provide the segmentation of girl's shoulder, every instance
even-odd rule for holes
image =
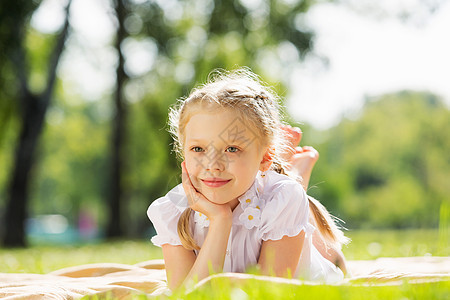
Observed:
[[[260,175],[263,180],[263,185],[267,186],[268,188],[273,190],[282,188],[285,189],[296,189],[302,186],[297,182],[297,181],[290,177],[286,175],[278,173],[274,171],[270,170],[270,171],[265,172]]]
[[[256,179],[254,183],[247,192],[242,195],[239,199],[241,206],[244,210],[249,207],[261,210],[261,214],[271,214],[275,211],[285,210],[288,206],[296,210],[296,207],[304,207],[307,203],[307,198],[306,193],[301,185],[293,179],[285,175],[279,174],[273,171],[268,171],[266,172],[258,172]]]
[[[153,236],[151,240],[155,246],[162,246],[163,244],[180,245],[182,244],[178,235],[177,230],[178,220],[182,213],[187,207],[187,199],[181,184],[180,184],[167,193],[165,196],[159,198],[152,202],[147,211],[147,214],[157,233],[157,235]]]
[[[257,180],[255,182],[257,186],[257,190],[260,194],[260,198],[267,204],[275,201],[279,202],[284,200],[278,198],[290,199],[293,198],[301,198],[306,197],[306,193],[300,183],[288,176],[281,174],[274,171],[268,171],[263,173],[258,174]]]
[[[258,174],[253,186],[243,196],[239,198],[243,211],[239,219],[248,230],[256,226],[260,235],[263,240],[275,240],[280,239],[283,235],[293,236],[299,233],[302,229],[306,228],[308,222],[309,208],[307,197],[305,192],[301,185],[294,180],[287,176],[279,174],[273,171],[263,172]]]

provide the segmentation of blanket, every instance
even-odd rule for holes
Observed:
[[[87,295],[119,299],[125,299],[140,294],[155,296],[169,293],[167,286],[163,260],[152,260],[133,265],[106,263],[83,265],[66,268],[46,274],[24,274],[0,273],[0,298],[5,299],[77,299]],[[348,268],[351,275],[339,284],[401,284],[405,280],[414,283],[443,280],[450,280],[450,257],[407,257],[403,258],[380,258],[375,260],[359,261],[348,261]],[[298,280],[246,274],[223,273],[210,276],[197,284],[198,287],[217,277],[228,277],[240,282],[250,279],[265,281],[272,284],[315,284]]]

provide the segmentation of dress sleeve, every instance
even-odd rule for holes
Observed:
[[[286,182],[274,189],[270,200],[266,202],[266,206],[263,208],[261,216],[260,237],[263,241],[270,240],[278,240],[285,236],[292,237],[298,235],[302,230],[308,235],[315,229],[312,225],[308,223],[309,217],[309,205],[306,193],[299,183],[293,182]]]
[[[170,196],[174,191],[167,193],[167,195],[156,200],[150,205],[147,211],[147,214],[155,229],[157,234],[150,239],[154,245],[160,247],[165,244],[176,245],[182,245],[177,230],[177,226],[179,218],[184,210],[184,206],[179,206],[182,197],[175,198]]]

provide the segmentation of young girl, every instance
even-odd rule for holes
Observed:
[[[249,267],[258,266],[263,274],[333,282],[341,280],[344,274],[333,262],[345,269],[344,262],[339,250],[344,238],[323,206],[315,200],[307,196],[298,175],[304,175],[308,179],[315,160],[307,161],[301,154],[316,155],[311,149],[294,148],[301,138],[299,131],[281,124],[277,97],[258,80],[257,76],[245,69],[216,76],[215,80],[195,90],[175,108],[171,110],[169,119],[170,129],[175,141],[175,149],[182,159],[182,183],[174,188],[165,196],[154,201],[148,209],[148,215],[158,234],[151,239],[155,245],[162,247],[169,287],[174,289],[204,278],[215,272],[245,272]],[[288,176],[290,168],[292,178]]]

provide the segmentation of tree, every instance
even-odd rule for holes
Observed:
[[[117,22],[117,33],[115,45],[117,53],[118,61],[116,71],[116,83],[114,95],[114,106],[115,114],[112,121],[111,158],[111,166],[109,191],[107,204],[109,209],[109,216],[106,234],[109,238],[121,236],[123,234],[121,225],[122,221],[122,207],[121,203],[123,197],[122,180],[124,169],[124,165],[126,158],[124,148],[126,128],[126,105],[124,98],[123,90],[127,76],[124,69],[124,58],[121,47],[127,35],[124,25],[125,18],[127,13],[125,5],[126,0],[116,0],[115,11]]]
[[[342,218],[353,228],[364,227],[381,228],[436,227],[439,221],[439,210],[442,204],[447,202],[450,189],[446,181],[450,175],[450,160],[448,154],[450,147],[450,134],[446,129],[450,124],[450,110],[438,96],[425,92],[414,92],[406,91],[393,94],[389,94],[367,100],[358,118],[346,119],[324,134],[325,140],[318,148],[322,156],[313,174],[312,183],[321,181],[320,188],[311,190],[330,210],[341,213],[337,216]]]
[[[56,37],[55,43],[48,60],[46,85],[41,92],[35,92],[30,88],[29,75],[29,69],[27,64],[26,33],[30,17],[37,5],[30,1],[3,1],[0,11],[0,19],[5,23],[1,25],[2,35],[1,40],[7,42],[5,56],[10,63],[8,67],[13,69],[18,87],[17,103],[20,114],[20,131],[17,142],[14,161],[14,165],[9,185],[5,221],[5,229],[3,241],[5,246],[26,246],[24,223],[27,215],[28,193],[30,182],[30,174],[36,158],[35,156],[47,109],[50,104],[56,79],[56,72],[69,30],[69,12],[72,1],[69,0],[66,9],[66,17],[63,27]]]

